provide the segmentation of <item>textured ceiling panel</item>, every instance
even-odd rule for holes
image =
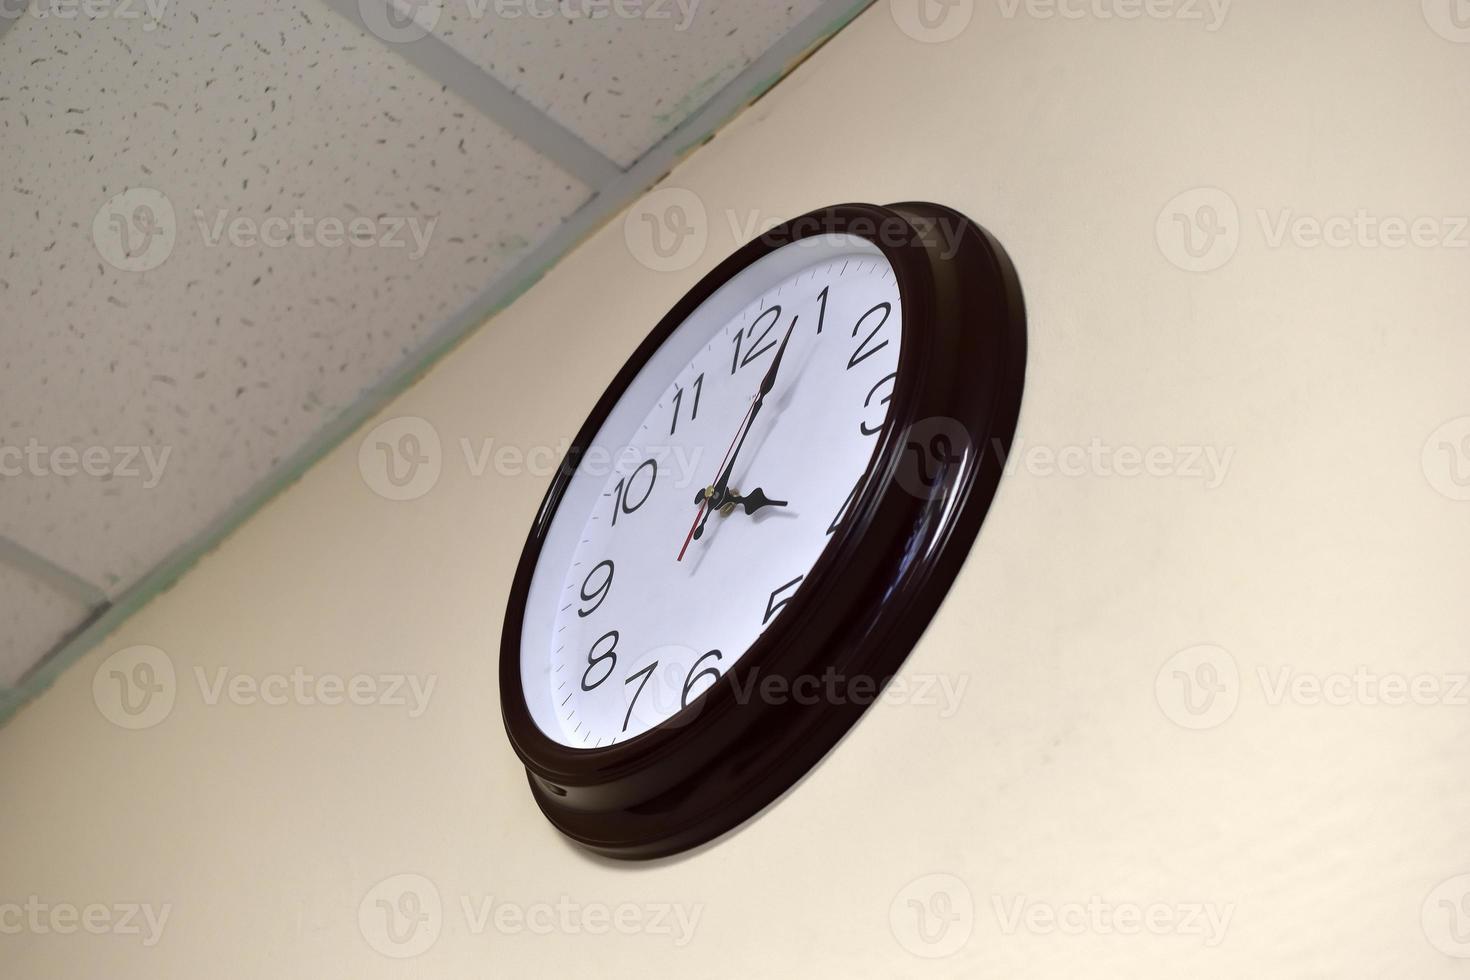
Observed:
[[[560,223],[591,192],[316,1],[235,4],[171,0],[161,19],[22,17],[0,41],[0,494],[0,533],[115,596],[193,535],[424,342],[427,335]]]
[[[631,164],[766,50],[774,41],[823,5],[821,0],[770,3],[745,0],[523,0],[443,0],[435,21],[435,34],[547,114],[622,165]]]
[[[88,617],[92,610],[84,603],[19,570],[0,563],[0,689],[16,685],[35,659],[37,652],[51,649]]]
[[[661,139],[683,123],[692,142],[715,129],[870,0],[804,0],[784,6],[740,6],[730,0],[272,0],[265,4],[210,4],[205,0],[145,0],[15,4],[0,3],[0,629],[0,723],[227,533],[447,349],[668,170],[686,147]]]

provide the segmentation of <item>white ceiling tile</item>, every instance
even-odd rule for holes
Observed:
[[[443,0],[434,33],[535,106],[622,165],[629,165],[702,105],[781,36],[821,6],[821,0],[791,0],[785,3],[753,3],[734,0],[473,0]],[[604,12],[600,17],[582,15],[588,10]],[[640,15],[617,15],[619,10]]]
[[[26,671],[92,613],[87,605],[70,596],[54,590],[47,584],[19,570],[0,563],[0,688],[15,686]]]
[[[115,596],[213,520],[369,387],[405,361],[436,328],[589,197],[589,191],[315,0],[244,5],[172,0],[161,21],[109,19],[106,23],[24,16],[0,41],[0,447],[34,450],[0,477],[0,532]],[[330,227],[279,246],[211,241],[219,222],[242,218],[260,228],[267,218],[296,218],[308,221],[370,219],[373,237],[410,221],[429,234],[422,256],[406,223],[395,247],[304,247],[302,242],[333,235]],[[134,220],[134,259],[123,258],[112,214]]]

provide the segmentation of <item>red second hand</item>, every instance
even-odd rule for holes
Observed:
[[[718,468],[717,473],[723,472],[724,467],[748,421],[756,403],[758,396],[752,398],[751,404],[742,420],[730,445]],[[698,526],[708,503],[707,497],[701,504],[679,553],[677,560],[681,562],[693,537],[695,530]]]

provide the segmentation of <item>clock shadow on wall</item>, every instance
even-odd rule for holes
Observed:
[[[893,677],[940,605],[970,549],[997,489],[1016,426],[1026,366],[1026,318],[1018,276],[1001,245],[977,223],[940,204],[913,202],[885,206],[845,204],[815,210],[776,227],[734,252],[675,305],[622,367],[579,432],[532,525],[511,589],[500,653],[501,707],[510,743],[526,767],[532,796],[554,826],[585,849],[617,859],[649,859],[689,850],[739,826],[795,785],[845,734]]]

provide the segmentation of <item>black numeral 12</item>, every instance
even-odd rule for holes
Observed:
[[[782,310],[781,305],[773,305],[758,316],[748,329],[739,331],[732,339],[734,347],[731,370],[732,376],[740,368],[750,364],[753,360],[776,347],[777,341],[773,338],[767,341],[772,329],[780,319]],[[747,331],[751,338],[750,349],[742,356],[742,348]],[[771,319],[757,337],[756,329],[769,313]]]

